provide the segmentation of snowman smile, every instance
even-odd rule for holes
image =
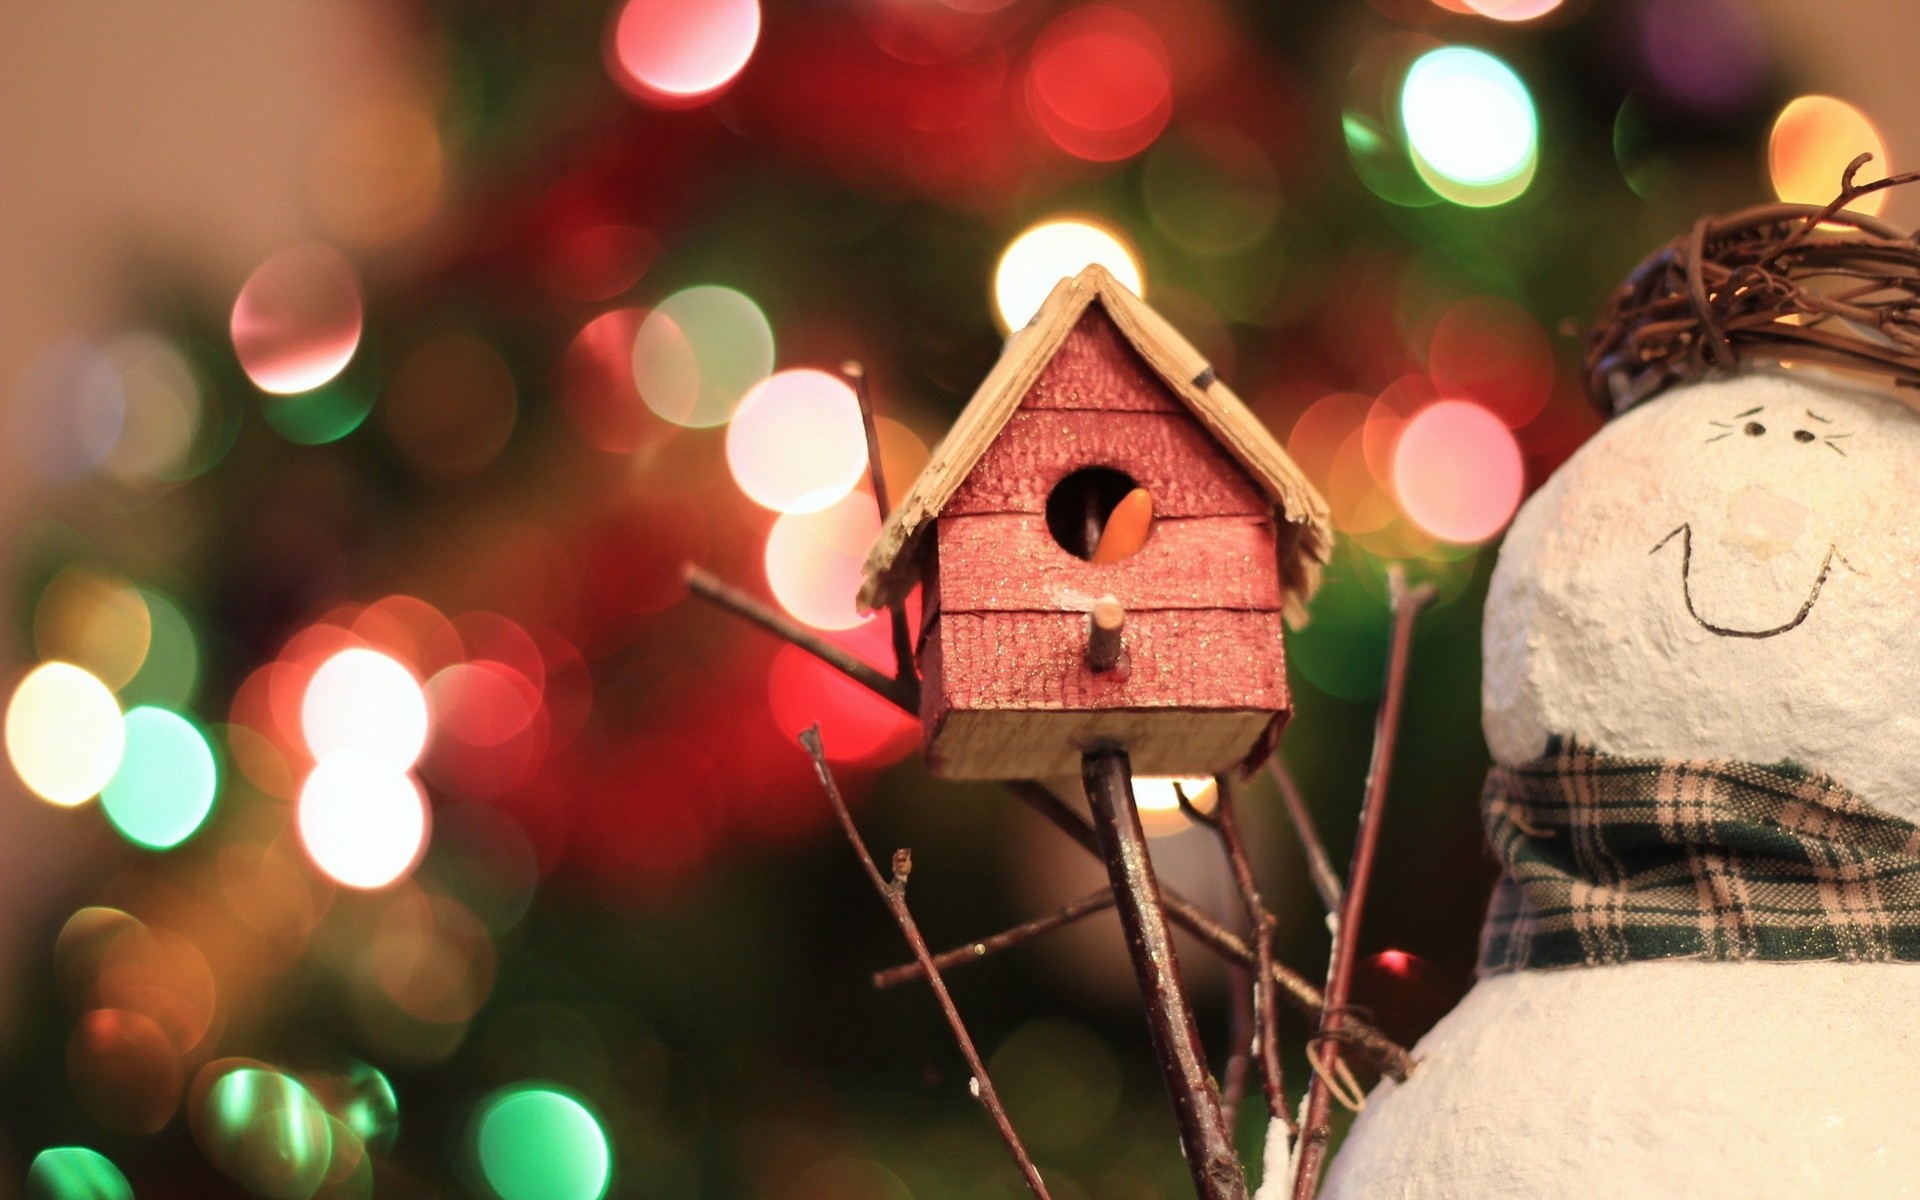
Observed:
[[[1733,628],[1708,621],[1697,610],[1691,590],[1692,533],[1690,523],[1683,523],[1654,546],[1650,554],[1656,553],[1678,537],[1682,540],[1682,575],[1683,597],[1688,614],[1703,628],[1719,637],[1769,638],[1790,632],[1804,622],[1816,603],[1837,559],[1844,565],[1848,565],[1844,557],[1839,555],[1836,547],[1830,544],[1805,600],[1790,620],[1775,627],[1755,630]]]

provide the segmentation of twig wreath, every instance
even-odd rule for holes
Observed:
[[[1616,415],[1672,385],[1720,376],[1754,363],[1813,364],[1857,371],[1906,386],[1920,386],[1920,240],[1876,218],[1846,208],[1868,194],[1920,180],[1920,171],[1857,184],[1856,174],[1873,156],[1862,153],[1845,168],[1839,195],[1825,207],[1777,202],[1700,220],[1688,231],[1642,261],[1614,293],[1586,338],[1586,386],[1591,399],[1605,414]]]

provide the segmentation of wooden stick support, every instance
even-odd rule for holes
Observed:
[[[1122,749],[1089,750],[1083,757],[1083,781],[1149,1022],[1149,1027],[1173,1104],[1187,1163],[1199,1200],[1248,1200],[1247,1184],[1221,1107],[1221,1099],[1208,1068],[1189,999],[1184,987],[1132,790],[1129,759]]]
[[[1125,620],[1125,609],[1113,595],[1106,595],[1095,601],[1089,616],[1089,630],[1086,660],[1089,667],[1096,672],[1110,671],[1118,665],[1122,649],[1122,637]]]

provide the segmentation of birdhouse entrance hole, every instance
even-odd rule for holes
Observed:
[[[1140,486],[1130,475],[1113,468],[1096,466],[1079,469],[1065,476],[1049,493],[1046,505],[1046,522],[1052,538],[1062,548],[1080,559],[1092,561],[1116,561],[1137,552],[1144,540],[1144,527],[1134,536],[1125,537],[1119,554],[1111,544],[1107,552],[1095,557],[1110,518],[1125,499]]]

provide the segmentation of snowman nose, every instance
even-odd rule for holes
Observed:
[[[1804,506],[1759,486],[1750,485],[1737,491],[1728,499],[1727,537],[1762,558],[1767,558],[1788,550],[1800,537],[1805,527],[1809,513]]]

